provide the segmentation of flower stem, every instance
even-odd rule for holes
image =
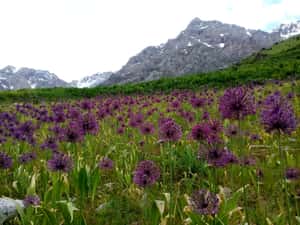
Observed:
[[[281,163],[282,177],[281,182],[282,180],[282,185],[284,188],[285,198],[288,217],[288,224],[292,225],[291,221],[290,208],[288,192],[288,187],[287,182],[285,178],[285,172],[287,164],[287,162],[284,151],[283,150],[281,147],[281,135],[279,130],[278,135],[278,148],[280,153]]]

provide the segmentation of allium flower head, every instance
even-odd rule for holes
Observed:
[[[181,128],[175,121],[171,120],[167,120],[167,121],[163,123],[160,127],[159,134],[161,140],[166,141],[175,141],[179,140],[182,136],[182,132]]]
[[[73,165],[72,159],[67,155],[62,153],[55,153],[50,160],[48,160],[47,164],[49,169],[54,172],[68,172],[72,169]]]
[[[206,99],[204,98],[200,98],[194,97],[192,98],[191,98],[190,102],[193,107],[196,108],[203,107],[205,105],[206,101]]]
[[[300,169],[296,168],[288,168],[285,173],[285,175],[286,179],[295,180],[300,178]]]
[[[8,169],[12,167],[12,158],[5,153],[4,152],[0,152],[0,169]]]
[[[221,123],[215,120],[210,120],[210,121],[195,125],[192,129],[190,136],[195,140],[202,141],[204,140],[208,142],[209,143],[215,143],[219,141],[219,133],[221,132],[222,128],[222,127]]]
[[[209,112],[205,111],[204,111],[202,115],[202,119],[204,120],[208,120],[210,117]]]
[[[65,129],[64,134],[65,140],[68,142],[78,142],[83,140],[83,132],[82,128],[78,122],[76,121],[72,121],[67,125],[69,126]]]
[[[209,131],[209,127],[204,123],[202,124],[198,124],[193,127],[191,133],[191,137],[195,140],[200,141],[206,139],[208,135]]]
[[[289,103],[279,92],[275,92],[274,94],[268,96],[264,102],[262,111],[261,112],[261,121],[264,126],[264,127],[267,132],[278,131],[288,134],[289,134],[296,129],[297,122],[296,119],[293,108],[292,107]]]
[[[233,124],[229,125],[225,130],[225,134],[229,137],[236,136],[238,133],[238,127]]]
[[[35,195],[28,195],[28,197],[27,195],[23,201],[25,206],[27,207],[31,205],[36,206],[40,204],[40,200],[39,196]]]
[[[133,127],[137,127],[143,123],[144,121],[144,115],[141,113],[136,113],[138,114],[133,114],[130,116],[129,125]]]
[[[190,203],[192,207],[194,212],[203,215],[214,215],[218,213],[219,207],[219,200],[217,196],[209,191],[204,189],[200,189],[200,190],[195,191],[192,195],[190,199]]]
[[[201,145],[198,152],[198,159],[205,160],[207,161],[207,163],[213,166],[218,167],[223,167],[229,164],[237,163],[238,161],[237,157],[229,150],[224,148],[225,149],[215,147],[211,149],[207,149],[203,146]]]
[[[36,159],[36,157],[37,157],[35,152],[30,152],[22,154],[19,158],[19,162],[22,164],[24,164]]]
[[[99,129],[99,126],[95,116],[91,113],[86,113],[88,114],[84,114],[82,118],[80,120],[81,128],[84,134],[91,134],[96,135]]]
[[[181,107],[181,103],[177,100],[174,100],[174,101],[170,103],[170,106],[173,108],[177,109]]]
[[[144,187],[152,185],[159,179],[160,175],[160,171],[158,167],[153,161],[150,160],[140,161],[134,172],[134,176],[133,179],[134,183],[138,185],[139,186]]]
[[[92,101],[88,99],[83,100],[80,104],[81,108],[85,110],[91,110],[93,107],[94,106]]]
[[[141,133],[145,135],[152,134],[154,133],[154,128],[153,124],[149,123],[143,123],[140,127],[140,129]]]
[[[41,144],[41,149],[45,150],[46,149],[57,150],[58,146],[57,141],[54,137],[47,137],[45,141]]]
[[[114,166],[114,164],[113,160],[112,160],[109,158],[106,157],[102,159],[99,163],[99,165],[98,163],[100,169],[105,170],[112,170]]]
[[[255,114],[256,110],[255,103],[255,99],[252,93],[249,89],[242,87],[238,87],[234,88],[230,88],[226,90],[225,89],[224,95],[220,98],[219,103],[219,110],[224,118],[233,119],[242,119],[246,116],[248,115]]]

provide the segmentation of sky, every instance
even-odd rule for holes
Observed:
[[[75,80],[97,72],[116,71],[126,64],[129,58],[137,54],[146,47],[152,45],[158,45],[176,37],[189,23],[193,18],[197,17],[203,20],[219,20],[226,23],[235,24],[254,29],[270,30],[282,23],[289,23],[300,19],[300,0],[10,0],[9,0],[0,0],[0,68],[10,65],[20,68],[25,67],[48,70],[66,81]]]

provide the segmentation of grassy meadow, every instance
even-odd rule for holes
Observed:
[[[241,224],[272,225],[300,224],[300,96],[299,81],[280,81],[225,89],[178,90],[166,93],[103,96],[86,99],[72,99],[52,102],[26,103],[6,103],[1,105],[0,116],[0,196],[24,200],[25,209],[19,209],[19,215],[5,222],[5,224],[51,225],[62,224],[149,225],[193,224],[236,225]]]

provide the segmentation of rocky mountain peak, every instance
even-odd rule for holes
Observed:
[[[138,54],[130,59],[127,64],[114,74],[106,81],[102,84],[109,84],[136,82],[146,81],[156,79],[167,76],[178,76],[187,74],[207,72],[220,69],[225,68],[258,51],[263,48],[266,48],[281,40],[281,37],[277,34],[270,33],[259,30],[252,30],[236,25],[223,23],[218,21],[204,21],[198,18],[194,18],[188,25],[175,39],[171,39],[159,46],[151,46],[144,49]]]
[[[77,80],[71,82],[70,85],[73,87],[83,88],[90,87],[94,87],[99,85],[103,82],[107,80],[113,73],[111,72],[105,72],[103,73],[97,73],[90,76],[87,76],[77,81]]]
[[[7,66],[0,70],[0,90],[12,90],[28,88],[35,88],[58,87],[66,87],[70,85],[68,83],[58,78],[56,75],[45,70],[37,70],[29,68],[21,68],[18,70],[12,66]]]
[[[300,20],[297,20],[299,21],[293,23],[287,24],[282,24],[279,26],[280,27],[276,29],[272,32],[276,32],[279,33],[281,37],[285,39],[291,37],[291,36],[300,35]]]
[[[0,73],[11,74],[15,73],[16,71],[16,67],[9,65],[0,70]]]

